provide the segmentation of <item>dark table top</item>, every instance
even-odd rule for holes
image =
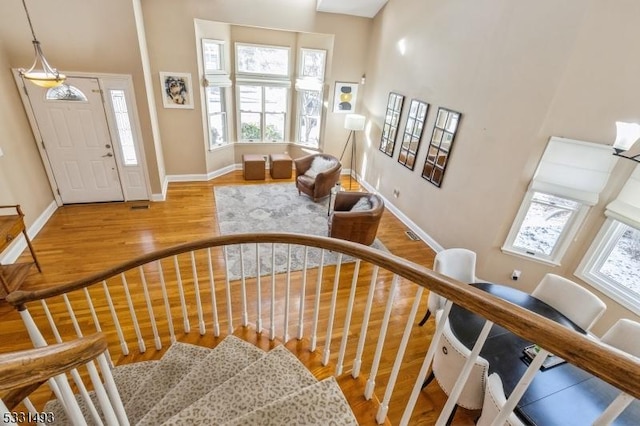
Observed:
[[[617,389],[598,378],[569,363],[564,363],[554,367],[539,371],[517,406],[515,411],[518,416],[527,423],[540,426],[547,425],[590,425],[619,393]],[[494,325],[491,330],[480,355],[489,362],[489,374],[496,372],[502,379],[506,396],[509,396],[528,366],[522,350],[532,343],[517,336],[500,326]],[[516,289],[501,285],[486,283],[471,284],[482,290],[541,315],[578,332],[585,333],[582,329],[552,307],[528,294]],[[468,348],[472,348],[484,323],[485,319],[454,304],[449,317],[452,330],[458,339]],[[635,400],[613,424],[635,426],[640,425],[640,402]]]

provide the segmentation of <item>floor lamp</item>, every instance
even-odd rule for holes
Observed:
[[[365,122],[365,116],[357,114],[346,114],[344,126],[346,130],[350,130],[348,137],[340,157],[341,162],[352,138],[351,151],[350,170],[349,181],[349,188],[351,191],[352,181],[352,174],[355,169],[357,177],[356,144],[356,132],[364,130]]]

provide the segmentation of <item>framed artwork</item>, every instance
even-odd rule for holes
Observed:
[[[358,84],[350,82],[336,82],[335,85],[333,109],[333,113],[354,113],[356,106],[358,88]]]
[[[406,120],[402,143],[398,159],[398,162],[411,170],[415,168],[415,161],[420,144],[428,111],[429,104],[416,99],[412,99],[410,104],[409,113]]]
[[[404,100],[404,96],[398,93],[390,92],[389,94],[384,122],[379,149],[379,150],[392,157],[396,141],[401,114]]]
[[[187,73],[159,72],[163,99],[163,104],[164,108],[172,108],[193,109],[193,91],[191,79],[191,75]]]
[[[429,150],[423,168],[422,177],[436,186],[440,187],[450,156],[455,135],[458,129],[462,113],[440,107],[437,115],[429,145]]]

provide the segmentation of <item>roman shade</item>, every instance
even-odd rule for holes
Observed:
[[[638,164],[616,199],[607,205],[605,213],[607,216],[631,226],[640,230],[640,166]]]
[[[611,146],[556,137],[551,137],[535,173],[530,186],[532,190],[551,194],[575,200],[587,205],[596,205],[600,194],[607,182],[613,167],[618,159],[613,154]]]

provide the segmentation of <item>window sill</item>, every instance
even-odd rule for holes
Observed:
[[[559,266],[561,265],[559,261],[551,260],[528,255],[518,251],[516,251],[502,246],[501,250],[503,253],[521,258],[527,260],[548,265],[553,266]]]
[[[615,286],[597,278],[586,272],[578,270],[573,274],[586,283],[604,294],[635,314],[640,316],[640,300],[633,298],[626,294]]]
[[[225,149],[226,148],[233,147],[233,143],[226,143],[228,144],[219,145],[214,147],[210,147],[208,150],[208,152],[213,152]]]

